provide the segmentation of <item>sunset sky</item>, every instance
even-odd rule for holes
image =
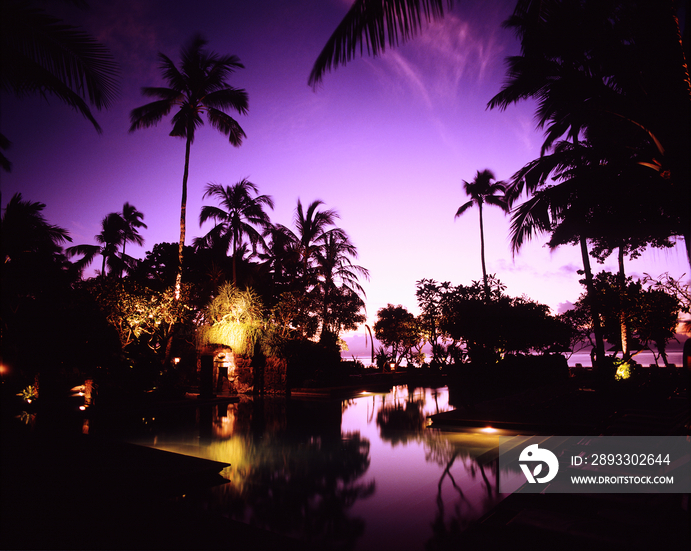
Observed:
[[[347,231],[360,253],[356,262],[370,270],[371,280],[364,283],[369,323],[386,303],[401,304],[416,313],[415,281],[424,278],[468,284],[481,278],[478,214],[474,208],[454,222],[455,210],[466,201],[461,180],[472,180],[477,170],[490,169],[503,180],[540,154],[541,134],[535,127],[532,104],[527,102],[502,112],[485,110],[488,100],[501,89],[505,57],[520,51],[513,33],[500,27],[514,7],[514,0],[462,0],[442,21],[428,26],[417,39],[382,56],[357,59],[327,75],[316,92],[306,84],[314,61],[349,7],[349,0],[272,0],[234,1],[92,0],[88,12],[57,3],[50,11],[90,32],[109,48],[122,69],[120,99],[107,111],[94,113],[104,132],[100,136],[86,119],[54,99],[16,99],[2,95],[1,130],[14,144],[6,153],[14,165],[11,174],[1,174],[3,207],[16,191],[27,200],[45,202],[47,220],[69,230],[74,244],[93,243],[103,217],[129,201],[145,214],[144,248],[128,247],[128,253],[141,257],[158,242],[178,242],[184,140],[169,137],[169,118],[156,127],[128,134],[130,110],[150,101],[139,93],[142,86],[163,86],[156,55],[159,50],[178,63],[180,47],[196,32],[202,32],[214,52],[237,55],[245,66],[228,81],[249,94],[249,115],[236,117],[248,136],[238,149],[207,124],[198,131],[191,151],[188,208],[188,244],[212,226],[198,227],[204,186],[210,182],[231,185],[246,177],[276,201],[271,221],[291,226],[297,199],[306,204],[317,198],[340,213],[339,225]],[[582,291],[576,271],[582,267],[578,249],[569,246],[551,253],[544,246],[545,238],[530,243],[513,259],[508,244],[509,218],[491,207],[485,210],[487,268],[504,282],[510,295],[525,295],[549,305],[556,312],[577,299]],[[682,243],[667,251],[651,250],[626,266],[629,275],[690,273]],[[612,257],[603,267],[615,272],[617,260]]]

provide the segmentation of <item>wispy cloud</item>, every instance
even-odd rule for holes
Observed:
[[[493,67],[503,59],[505,49],[498,37],[498,32],[487,32],[472,25],[455,14],[448,14],[444,19],[429,24],[414,40],[400,48],[389,50],[382,56],[381,62],[390,73],[392,80],[398,84],[402,81],[418,96],[429,109],[439,104],[445,105],[451,102],[457,102],[460,94],[465,89],[474,89],[485,82],[488,76],[488,68]]]

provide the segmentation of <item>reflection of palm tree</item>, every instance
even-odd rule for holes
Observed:
[[[229,142],[235,146],[241,145],[245,133],[237,122],[223,111],[228,108],[243,114],[247,112],[248,99],[246,91],[233,88],[225,80],[238,68],[244,68],[236,56],[222,56],[204,49],[207,42],[197,34],[181,52],[181,65],[179,70],[165,54],[159,53],[160,68],[170,88],[146,87],[142,89],[143,94],[157,100],[133,110],[130,115],[130,131],[154,126],[175,107],[180,108],[172,118],[173,129],[170,136],[185,138],[186,142],[184,170],[183,174],[178,259],[179,264],[176,280],[176,297],[180,287],[186,227],[186,210],[190,147],[194,139],[196,129],[204,123],[200,114],[205,113],[210,124],[229,138]]]
[[[106,267],[110,268],[110,273],[114,272],[119,273],[123,267],[123,260],[118,257],[118,249],[123,241],[123,235],[124,223],[122,217],[117,213],[110,213],[104,217],[101,223],[102,228],[100,233],[95,236],[95,239],[99,245],[92,245],[86,244],[73,246],[65,250],[69,257],[79,254],[84,255],[81,259],[75,263],[76,268],[81,272],[92,263],[97,255],[102,255],[102,262],[101,277],[105,277],[106,273]]]
[[[123,221],[122,244],[122,260],[126,259],[125,249],[128,242],[134,243],[140,246],[144,244],[144,239],[139,235],[138,230],[140,228],[147,228],[146,224],[142,221],[144,215],[132,205],[127,202],[123,206],[123,210],[120,215]]]
[[[93,124],[97,131],[102,131],[89,109],[88,102],[98,109],[107,108],[117,96],[118,88],[116,78],[118,70],[109,51],[88,34],[48,14],[42,9],[29,6],[27,2],[2,1],[0,5],[0,89],[12,92],[19,97],[37,94],[44,96],[48,93],[56,97],[79,112]],[[10,162],[0,153],[0,165],[7,171],[10,167]],[[9,145],[9,141],[0,134],[0,145],[4,150]]]
[[[504,192],[507,185],[503,182],[497,182],[493,173],[486,169],[482,171],[477,171],[475,178],[472,182],[463,181],[463,187],[465,192],[471,199],[459,207],[455,215],[455,219],[459,217],[465,212],[473,206],[477,206],[479,211],[480,234],[481,248],[481,259],[485,296],[489,298],[489,288],[485,262],[485,249],[483,215],[483,203],[500,207],[504,212],[508,212],[508,204]]]
[[[258,195],[252,198],[252,193],[257,194],[258,190],[256,185],[244,179],[236,184],[224,187],[219,184],[208,184],[203,198],[211,196],[217,198],[220,202],[221,207],[210,206],[206,205],[202,207],[199,219],[200,225],[209,220],[216,222],[216,226],[211,230],[198,242],[207,246],[214,245],[222,249],[224,255],[232,247],[233,269],[233,283],[237,284],[236,261],[239,245],[243,242],[243,237],[247,236],[255,251],[258,244],[263,242],[263,238],[257,227],[264,231],[271,225],[268,215],[264,211],[264,205],[273,209],[274,203],[272,197],[265,195]]]

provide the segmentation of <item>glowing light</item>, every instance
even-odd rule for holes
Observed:
[[[624,380],[630,378],[631,374],[631,365],[627,362],[620,364],[617,368],[615,375],[615,380]]]
[[[488,433],[494,433],[498,430],[492,427],[486,427],[481,429],[480,428],[481,432]]]
[[[86,406],[85,405],[81,405],[80,407],[79,405],[79,409],[82,411],[85,411],[86,410]]]
[[[180,363],[181,359],[182,358],[176,357],[172,359],[174,360],[173,361],[174,365],[178,365]]]

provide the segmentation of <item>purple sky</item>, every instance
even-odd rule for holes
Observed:
[[[415,281],[424,278],[468,284],[481,278],[477,209],[454,221],[455,210],[466,201],[460,181],[472,180],[477,170],[490,168],[499,179],[506,179],[539,154],[542,134],[535,129],[532,103],[526,102],[502,112],[485,110],[486,102],[499,90],[504,77],[504,58],[520,51],[515,36],[500,25],[512,12],[514,0],[466,0],[408,44],[377,58],[359,58],[327,75],[316,93],[306,83],[315,58],[350,6],[349,0],[279,0],[174,2],[158,0],[91,0],[87,13],[57,4],[60,16],[90,32],[110,49],[122,69],[121,97],[110,110],[95,114],[104,132],[99,136],[87,120],[55,100],[2,98],[1,130],[14,144],[6,154],[14,164],[11,174],[1,174],[3,207],[16,191],[27,200],[45,202],[48,221],[68,229],[75,244],[93,243],[103,217],[129,201],[145,214],[144,248],[128,245],[128,253],[141,257],[158,242],[178,242],[179,209],[185,141],[169,137],[170,120],[129,135],[129,111],[149,101],[140,94],[140,87],[163,85],[155,58],[160,50],[178,63],[180,47],[198,30],[208,39],[211,51],[237,55],[246,67],[231,77],[230,83],[249,92],[249,115],[236,117],[249,137],[238,149],[207,124],[198,131],[191,152],[188,206],[188,243],[211,228],[197,224],[204,186],[209,182],[231,185],[246,177],[277,202],[271,221],[289,226],[298,197],[305,204],[319,198],[341,214],[340,224],[361,252],[357,262],[370,270],[371,280],[364,283],[369,323],[375,322],[377,310],[388,303],[404,305],[416,314]],[[544,247],[545,238],[538,238],[513,259],[508,244],[509,218],[491,206],[485,212],[487,270],[498,275],[511,295],[526,295],[559,311],[583,292],[575,271],[582,267],[578,249],[566,246],[552,253]],[[676,278],[690,271],[682,245],[667,251],[651,250],[626,266],[629,275],[669,273]],[[616,258],[610,258],[603,267],[616,272]]]

